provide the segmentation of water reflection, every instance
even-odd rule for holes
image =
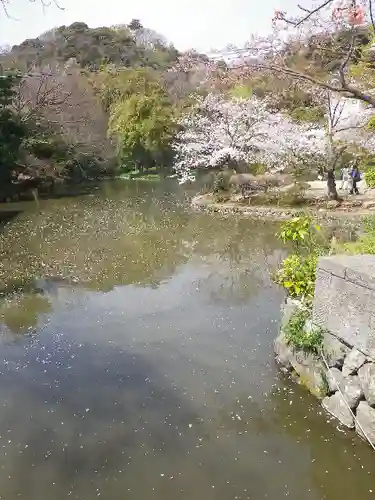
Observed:
[[[41,294],[31,293],[30,294],[16,295],[6,298],[0,299],[0,334],[2,325],[6,326],[8,330],[14,334],[24,334],[29,333],[39,325],[40,325],[41,316],[51,312],[52,308],[49,299]]]
[[[270,272],[282,255],[274,237],[275,227],[238,219],[227,220],[190,213],[184,204],[184,195],[168,187],[117,184],[104,186],[102,195],[41,203],[41,211],[26,213],[8,225],[1,238],[1,277],[4,284],[34,282],[34,290],[5,297],[1,305],[2,332],[34,332],[20,341],[0,345],[0,496],[8,500],[49,498],[90,500],[94,497],[167,500],[202,498],[209,500],[247,499],[340,500],[346,490],[355,498],[370,499],[372,477],[363,465],[372,463],[367,448],[356,440],[355,455],[349,455],[352,439],[336,431],[318,411],[318,405],[281,380],[273,362],[272,345],[277,330],[282,293],[270,281]],[[346,457],[336,456],[340,444]]]
[[[12,284],[26,283],[38,276],[64,277],[95,290],[108,291],[118,285],[138,284],[156,286],[171,275],[178,266],[186,263],[193,254],[227,261],[233,270],[235,265],[237,274],[242,267],[246,273],[254,267],[248,264],[252,257],[259,256],[260,250],[266,256],[273,230],[259,232],[257,226],[250,227],[241,220],[234,221],[229,230],[226,221],[210,219],[206,216],[191,216],[186,212],[176,210],[176,205],[171,211],[171,201],[164,192],[165,198],[154,198],[154,203],[150,204],[150,198],[144,196],[129,198],[129,192],[103,187],[106,196],[67,199],[44,203],[40,212],[26,213],[21,216],[0,235],[0,245],[2,249],[2,258],[0,264],[0,281],[4,288]]]

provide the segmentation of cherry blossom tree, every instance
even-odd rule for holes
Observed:
[[[244,164],[262,163],[271,171],[280,171],[290,166],[293,158],[295,162],[316,163],[318,158],[322,161],[326,152],[326,138],[323,130],[315,129],[309,125],[296,123],[279,113],[273,113],[268,110],[266,101],[255,98],[247,99],[227,99],[224,95],[210,94],[204,98],[198,96],[196,105],[182,119],[180,125],[182,129],[176,138],[174,146],[176,157],[174,168],[182,183],[194,179],[196,170],[229,166],[237,170]]]
[[[290,171],[298,181],[299,174],[314,170],[327,175],[327,191],[331,199],[338,199],[334,178],[335,170],[343,153],[349,144],[375,152],[375,139],[365,126],[374,110],[355,99],[337,98],[333,92],[325,92],[321,97],[321,104],[326,106],[326,124],[297,123],[284,114],[270,110],[266,101],[253,97],[249,99],[231,99],[219,94],[210,94],[205,97],[198,97],[196,104],[181,120],[181,132],[177,135],[174,145],[176,156],[174,168],[182,183],[194,179],[196,172],[201,169],[216,169],[228,166],[238,171],[244,165],[262,163],[270,172]]]

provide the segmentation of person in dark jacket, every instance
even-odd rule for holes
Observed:
[[[359,193],[358,186],[357,188],[357,183],[361,180],[361,176],[359,171],[358,166],[354,165],[352,169],[350,174],[352,181],[352,187],[350,193],[350,194],[354,194],[354,193],[358,195]]]

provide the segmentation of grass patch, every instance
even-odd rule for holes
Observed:
[[[297,309],[292,315],[288,323],[284,328],[283,334],[284,333],[286,341],[294,348],[309,354],[318,355],[323,345],[323,331],[321,328],[310,325],[308,321],[312,315],[308,309]]]

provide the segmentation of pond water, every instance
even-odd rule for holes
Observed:
[[[4,290],[23,285],[22,292],[0,299],[0,499],[93,499],[100,496],[106,500],[124,499],[191,500],[269,499],[312,500],[373,499],[375,495],[375,458],[371,450],[351,433],[343,433],[328,421],[315,399],[279,374],[273,360],[272,345],[278,329],[283,293],[271,283],[270,275],[283,254],[275,238],[275,226],[233,218],[225,219],[190,212],[183,193],[170,185],[122,182],[103,185],[94,196],[41,202],[38,211],[34,205],[7,224],[0,237],[0,286]]]

